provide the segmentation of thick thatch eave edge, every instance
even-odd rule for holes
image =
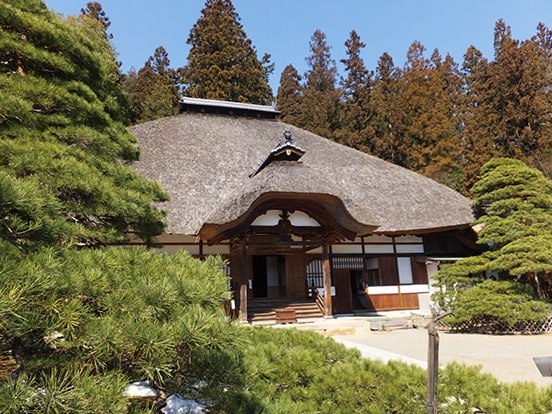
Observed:
[[[332,230],[339,238],[352,240],[358,235],[374,231],[379,225],[375,223],[361,223],[353,217],[339,198],[331,194],[315,193],[269,192],[265,192],[258,197],[243,214],[233,220],[224,223],[208,222],[204,223],[197,236],[209,243],[215,243],[222,240],[230,239],[246,232],[248,227],[256,217],[265,212],[272,209],[300,210],[312,217],[324,226]]]

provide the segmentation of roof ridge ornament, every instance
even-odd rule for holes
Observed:
[[[251,174],[248,176],[251,178],[258,174],[264,168],[274,161],[297,161],[305,154],[305,150],[296,145],[290,130],[286,128],[277,146],[270,152],[268,156],[260,166]]]
[[[282,137],[279,144],[281,146],[287,144],[294,144],[294,140],[292,136],[291,131],[287,128],[286,128]]]

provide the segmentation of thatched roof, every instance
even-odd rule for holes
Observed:
[[[345,225],[359,233],[371,232],[387,234],[418,234],[442,230],[467,227],[473,219],[470,200],[449,188],[413,172],[287,124],[274,120],[204,113],[185,112],[177,116],[164,118],[134,126],[130,130],[137,136],[142,158],[134,166],[137,171],[161,184],[170,193],[170,201],[163,206],[168,210],[168,233],[197,235],[205,224],[220,225],[237,220],[244,215],[255,201],[270,194],[276,197],[280,194],[308,199],[308,195],[329,201],[341,200],[341,208],[332,210]],[[279,142],[287,128],[291,132],[295,145],[306,151],[299,162],[273,162],[252,176]]]

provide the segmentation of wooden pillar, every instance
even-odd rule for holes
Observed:
[[[328,246],[325,241],[322,247],[323,271],[324,297],[324,317],[331,317],[333,313],[332,307],[331,284],[331,277],[330,260],[329,255]]]
[[[433,319],[428,325],[428,358],[427,362],[428,380],[428,385],[427,414],[434,414],[438,413],[438,396],[437,391],[439,359],[439,336],[438,331],[436,328]]]
[[[241,257],[240,258],[240,301],[239,318],[240,322],[247,323],[248,319],[248,311],[247,307],[248,293],[247,268],[247,242],[245,236],[240,242]]]

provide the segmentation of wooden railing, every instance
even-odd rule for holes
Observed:
[[[320,293],[318,289],[317,288],[313,288],[311,292],[316,304],[322,313],[324,316],[325,314],[325,310],[324,295]]]

